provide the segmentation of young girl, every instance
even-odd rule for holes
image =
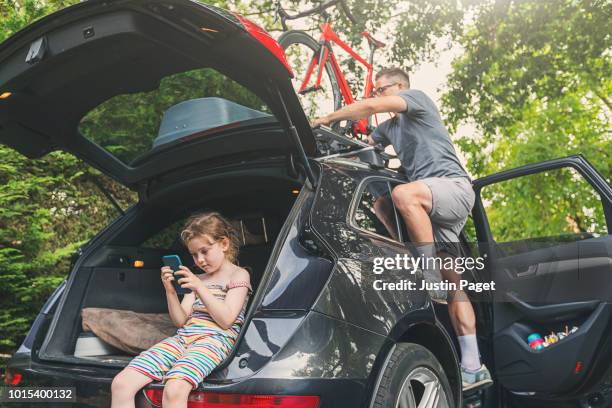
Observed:
[[[165,266],[161,268],[161,277],[166,293],[170,317],[178,329],[177,334],[164,340],[137,356],[112,381],[112,408],[135,407],[134,397],[139,390],[154,380],[165,382],[162,403],[165,408],[186,406],[189,393],[226,357],[232,348],[243,322],[248,297],[252,292],[249,273],[235,264],[238,248],[238,243],[235,231],[229,222],[217,212],[209,212],[196,215],[190,218],[181,234],[181,238],[191,254],[196,265],[206,273],[197,276],[184,266],[175,274],[183,276],[176,281],[184,288],[189,288],[192,292],[179,301],[172,283],[172,270]]]

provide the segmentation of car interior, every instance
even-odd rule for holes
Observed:
[[[486,279],[494,279],[497,286],[490,303],[493,316],[491,330],[496,376],[504,387],[517,393],[540,392],[564,394],[574,391],[579,384],[609,367],[609,363],[598,356],[605,348],[612,309],[610,299],[612,236],[610,232],[612,217],[612,207],[603,190],[594,183],[596,176],[585,166],[568,157],[564,162],[572,160],[571,165],[552,160],[545,164],[526,166],[519,172],[504,176],[497,176],[482,183],[483,208],[479,215],[481,249],[490,256]],[[526,191],[529,185],[536,186],[548,181],[548,177],[554,177],[559,186],[567,191],[573,207],[570,215],[559,210],[557,205],[546,205],[530,209],[537,217],[527,211],[503,227],[495,220],[495,212],[504,206],[503,199],[490,200],[490,197],[503,197],[509,191]],[[490,222],[486,228],[483,217],[485,208]],[[572,224],[571,220],[578,220],[582,225]]]
[[[47,354],[88,360],[102,365],[123,366],[137,353],[134,349],[120,349],[107,338],[120,337],[139,329],[159,328],[154,324],[133,325],[134,319],[125,322],[131,327],[121,327],[121,322],[114,322],[106,327],[98,322],[92,326],[103,333],[94,333],[85,329],[82,318],[87,310],[102,309],[94,318],[107,321],[114,311],[128,311],[141,314],[165,316],[167,334],[173,335],[177,328],[168,325],[169,320],[166,297],[160,277],[163,255],[175,254],[195,273],[203,273],[195,266],[192,258],[180,240],[180,233],[187,218],[192,214],[204,211],[217,211],[230,220],[236,229],[240,240],[238,263],[250,271],[253,291],[256,292],[279,232],[299,193],[301,184],[286,173],[286,166],[277,163],[276,167],[249,169],[244,167],[233,176],[204,177],[175,185],[159,193],[147,202],[140,202],[107,228],[100,240],[89,244],[96,247],[90,254],[87,250],[77,270],[73,270],[74,280],[61,311],[62,315],[46,349]],[[250,296],[248,309],[254,296]]]

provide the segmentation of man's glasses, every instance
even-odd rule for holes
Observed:
[[[373,89],[372,95],[376,96],[381,94],[387,89],[398,84],[397,82],[380,87],[376,88]]]

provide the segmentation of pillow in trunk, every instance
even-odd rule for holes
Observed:
[[[131,354],[136,355],[164,339],[175,334],[177,329],[172,322],[168,313],[138,313],[128,310],[89,307],[81,310],[83,330],[92,332],[106,343]]]

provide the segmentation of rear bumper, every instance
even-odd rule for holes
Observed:
[[[304,316],[300,314],[283,317],[271,317],[259,316],[249,325],[234,357],[227,366],[210,376],[205,383],[200,385],[199,390],[224,393],[274,395],[315,395],[320,397],[320,408],[350,408],[367,407],[376,374],[383,359],[383,351],[388,341],[386,337],[312,310]],[[23,374],[19,386],[76,387],[77,407],[110,407],[111,397],[110,392],[112,380],[122,368],[60,363],[33,359],[29,352],[15,354],[8,364],[9,369]],[[164,387],[160,384],[152,383],[150,387]]]
[[[313,378],[298,378],[286,379],[253,377],[236,383],[217,386],[208,385],[204,387],[204,392],[208,390],[221,393],[288,395],[318,395],[322,399],[319,408],[347,408],[366,407],[368,402],[367,379]],[[110,389],[112,380],[118,370],[103,370],[99,368],[90,369],[83,367],[68,367],[37,363],[32,361],[29,356],[17,355],[10,361],[9,368],[22,373],[22,380],[18,387],[32,386],[75,387],[77,403],[56,404],[44,403],[48,407],[108,407],[111,403]],[[137,407],[151,407],[141,393],[137,399]],[[30,406],[26,405],[11,404],[11,407]],[[152,384],[153,388],[162,386],[157,384]]]

